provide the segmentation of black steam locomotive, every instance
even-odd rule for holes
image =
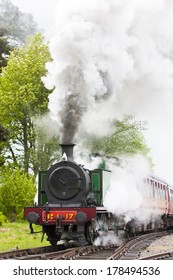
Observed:
[[[24,210],[24,216],[30,224],[31,232],[33,223],[40,225],[42,225],[43,237],[45,233],[49,242],[54,245],[60,240],[76,240],[79,242],[93,243],[95,239],[98,235],[100,230],[117,232],[116,218],[104,208],[103,203],[104,194],[109,186],[110,172],[102,169],[89,170],[85,169],[82,165],[78,165],[73,158],[73,152],[74,144],[61,144],[62,152],[62,160],[50,167],[50,169],[46,171],[41,171],[39,175],[38,198],[38,205],[33,207],[26,207]]]
[[[39,172],[38,199],[38,206],[24,208],[24,216],[30,224],[31,232],[33,232],[32,224],[34,223],[42,226],[43,236],[47,234],[47,240],[54,246],[58,241],[63,240],[67,242],[72,240],[78,242],[79,244],[94,243],[97,237],[101,235],[117,234],[118,230],[122,228],[127,235],[134,235],[139,232],[144,232],[152,230],[162,230],[168,228],[173,227],[173,187],[168,184],[164,181],[152,176],[146,178],[145,191],[145,195],[143,198],[143,203],[138,211],[145,210],[151,212],[151,218],[144,223],[133,219],[127,223],[124,223],[123,216],[118,216],[108,211],[104,206],[104,197],[106,192],[110,186],[110,178],[111,172],[107,170],[102,169],[86,170],[83,166],[76,163],[73,158],[73,152],[74,144],[62,144],[62,160],[50,167],[50,170]]]

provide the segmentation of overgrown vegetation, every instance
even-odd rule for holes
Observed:
[[[4,216],[2,212],[0,212],[0,225],[1,227],[3,223],[7,221],[7,219],[5,215]]]
[[[2,74],[0,77],[0,97],[1,109],[0,122],[6,129],[9,135],[8,140],[9,138],[8,144],[5,151],[6,155],[6,160],[10,160],[17,165],[20,165],[20,168],[24,169],[27,174],[32,170],[36,175],[38,171],[39,162],[33,161],[34,153],[36,150],[36,132],[33,120],[35,117],[39,117],[48,111],[48,97],[50,90],[46,89],[41,79],[46,73],[46,69],[45,64],[51,59],[48,47],[44,42],[44,38],[41,34],[37,34],[28,39],[26,45],[16,49],[10,53],[7,66],[2,69]]]
[[[46,246],[50,244],[46,239],[46,236],[44,239],[42,243],[41,242],[42,232],[38,233],[30,234],[30,231],[28,222],[19,222],[17,223],[3,223],[3,224],[0,228],[0,252],[8,251],[16,249],[22,249],[35,247]],[[41,227],[39,226],[33,225],[35,233],[36,232],[41,231]]]
[[[24,218],[23,217],[23,210],[24,206],[33,204],[34,194],[35,196],[36,190],[35,180],[32,175],[28,175],[17,167],[13,166],[8,166],[10,167],[4,167],[1,172],[0,177],[1,184],[0,191],[0,208],[3,213],[7,217],[9,221],[14,222],[18,219]]]

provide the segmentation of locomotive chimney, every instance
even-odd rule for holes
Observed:
[[[70,161],[74,161],[73,154],[73,149],[75,145],[76,144],[70,143],[62,143],[64,144],[60,144],[62,151],[62,156],[64,159],[64,155],[67,159],[66,160]]]

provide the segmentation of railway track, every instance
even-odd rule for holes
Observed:
[[[138,259],[139,259],[142,251],[146,249],[149,245],[157,239],[168,234],[167,232],[159,232],[155,233],[152,233],[140,236],[133,239],[128,242],[124,246],[120,252],[117,252],[111,259],[131,260]]]
[[[173,251],[169,251],[167,252],[156,254],[152,254],[152,255],[140,258],[138,259],[141,260],[173,260]]]
[[[5,252],[0,253],[0,260],[7,259],[16,259],[21,258],[26,259],[30,257],[31,256],[48,253],[60,251],[65,249],[64,245],[57,245],[55,246],[45,246],[33,248],[24,249],[20,250],[16,250]]]
[[[147,234],[133,238],[129,240],[124,241],[119,247],[111,246],[113,245],[107,246],[93,246],[82,248],[77,251],[70,252],[65,258],[66,259],[72,259],[87,260],[92,259],[92,260],[96,259],[99,260],[103,259],[108,260],[121,260],[125,259],[127,260],[138,259],[140,255],[141,250],[143,250],[152,242],[157,238],[158,238],[167,234],[168,233],[162,232],[158,232],[160,233],[153,233]]]
[[[150,245],[154,240],[168,234],[165,232],[160,232],[154,233],[147,234],[126,240],[124,240],[120,246],[113,245],[101,246],[89,246],[91,245],[81,247],[67,248],[61,245],[54,246],[49,246],[30,249],[25,250],[21,250],[10,252],[4,253],[0,253],[0,259],[8,259],[35,260],[33,259],[42,260],[102,260],[130,260],[137,259],[141,260],[146,259],[158,259],[169,258],[169,259],[173,258],[172,252],[167,252],[163,254],[158,254],[143,258],[140,258],[140,253]]]
[[[114,252],[115,248],[116,247],[112,245],[108,246],[95,246],[91,245],[93,246],[88,246],[72,248],[68,248],[63,250],[49,252],[45,252],[47,251],[37,253],[36,251],[30,252],[30,254],[20,256],[18,255],[14,257],[13,255],[13,259],[24,260],[64,260],[83,259],[107,259],[107,258],[110,254],[110,252]],[[104,257],[102,258],[98,257],[104,252]]]
[[[152,242],[157,238],[158,238],[165,235],[167,233],[163,232],[158,232],[160,233],[153,233],[147,234],[133,238],[129,240],[124,241],[120,246],[116,248],[112,246],[99,246],[96,248],[91,249],[87,250],[84,254],[73,255],[73,259],[86,259],[84,260],[95,259],[115,260],[123,260],[123,259],[127,260],[138,259],[140,255],[141,250],[143,250]]]

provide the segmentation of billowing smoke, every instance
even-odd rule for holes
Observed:
[[[160,114],[159,106],[163,104],[165,113],[171,112],[173,84],[173,38],[172,34],[173,24],[173,2],[169,0],[94,0],[83,1],[77,0],[58,0],[57,12],[56,33],[50,44],[53,61],[47,65],[49,73],[45,81],[48,88],[55,86],[55,90],[50,96],[50,109],[58,122],[57,131],[61,133],[63,140],[72,142],[77,133],[98,134],[103,135],[109,133],[113,118],[121,117],[125,113],[137,113],[147,118],[156,113]]]
[[[147,160],[143,156],[139,155],[135,155],[134,157],[121,160],[121,162],[118,166],[113,164],[111,159],[107,161],[107,166],[112,172],[111,177],[110,188],[106,193],[104,199],[104,206],[111,212],[117,215],[123,214],[126,222],[127,222],[133,218],[145,221],[150,218],[151,212],[147,205],[145,203],[145,208],[143,207],[145,202],[143,197],[146,197],[146,191],[147,189],[145,179],[149,176],[150,172],[149,164]]]
[[[157,210],[153,211],[154,205],[146,200],[146,195],[148,195],[148,188],[146,185],[146,178],[148,178],[150,174],[150,165],[147,159],[140,155],[135,155],[132,157],[122,157],[121,159],[101,157],[88,157],[86,153],[81,155],[77,153],[75,158],[77,158],[77,162],[79,162],[87,168],[91,170],[97,168],[104,160],[106,164],[106,169],[111,171],[110,178],[110,185],[108,189],[103,195],[103,204],[105,208],[116,216],[124,225],[129,222],[135,219],[136,222],[143,223],[148,223],[152,220],[153,221],[158,218],[159,214]],[[120,244],[121,240],[121,233],[118,238],[115,232],[111,232],[107,235],[103,230],[99,230],[99,237],[95,240],[95,245]],[[95,227],[99,229],[103,221],[98,221]]]
[[[123,34],[124,39],[118,38],[121,32],[116,22],[112,24],[116,19],[116,14],[118,17],[118,11],[116,11],[116,6],[113,1],[88,1],[84,3],[78,0],[70,1],[58,1],[57,14],[57,33],[51,41],[50,45],[53,62],[48,64],[49,74],[45,80],[47,87],[55,86],[55,90],[50,97],[50,108],[54,115],[56,115],[59,123],[59,129],[63,140],[72,142],[81,123],[85,131],[83,124],[84,119],[96,112],[95,121],[97,127],[97,122],[103,112],[102,105],[104,104],[105,110],[107,110],[112,101],[116,101],[117,90],[120,89],[124,79],[130,78],[134,80],[133,65],[133,61],[124,49],[120,47],[127,36]],[[106,118],[107,123],[112,121],[114,108],[111,106],[109,113]],[[130,39],[126,44],[129,48],[132,43]],[[121,69],[118,68],[121,64]]]
[[[142,221],[146,221],[150,219],[151,215],[151,211],[150,207],[146,203],[145,199],[148,188],[146,186],[146,180],[149,176],[151,171],[149,161],[141,155],[135,155],[132,157],[125,157],[118,160],[113,158],[95,157],[88,158],[86,154],[81,156],[78,153],[77,158],[77,162],[79,162],[87,168],[91,170],[97,168],[104,160],[106,164],[106,169],[111,171],[110,180],[110,186],[108,190],[103,194],[103,204],[107,210],[111,212],[117,216],[122,215],[124,216],[124,221],[127,222],[132,219],[136,219]],[[153,211],[152,209],[152,214],[154,214]],[[159,213],[155,213],[156,215]]]

